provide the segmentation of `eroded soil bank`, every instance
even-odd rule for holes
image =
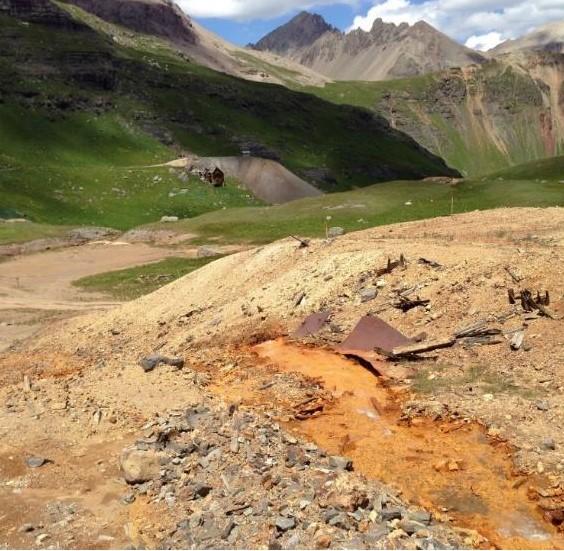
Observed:
[[[487,437],[483,428],[473,422],[436,422],[427,417],[406,418],[403,414],[402,394],[384,386],[383,382],[357,363],[327,350],[308,348],[280,340],[262,343],[254,349],[260,359],[276,366],[280,371],[295,372],[320,380],[333,397],[320,414],[290,424],[295,431],[332,453],[346,455],[354,461],[355,469],[369,478],[381,480],[398,488],[408,501],[431,510],[441,519],[452,519],[456,524],[476,530],[497,547],[527,549],[564,547],[564,538],[551,524],[546,522],[536,503],[529,498],[530,487],[542,487],[547,483],[539,477],[527,478],[514,471],[509,447],[504,443]]]

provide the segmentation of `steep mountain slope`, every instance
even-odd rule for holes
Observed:
[[[488,52],[489,54],[494,55],[504,54],[518,52],[524,50],[541,50],[556,53],[564,53],[564,21],[556,21],[541,27],[524,36],[514,40],[509,40],[501,44]]]
[[[75,6],[43,0],[0,0],[0,204],[7,210],[21,212],[43,222],[59,223],[80,221],[122,227],[157,219],[164,214],[191,216],[200,212],[234,205],[225,194],[212,197],[196,186],[188,185],[189,195],[174,195],[185,185],[165,170],[155,174],[132,170],[132,166],[152,165],[175,158],[188,151],[200,156],[230,156],[248,148],[254,154],[279,159],[286,167],[327,192],[395,178],[417,178],[433,175],[456,175],[441,159],[427,152],[406,135],[389,127],[386,121],[365,110],[335,104],[279,86],[256,83],[228,76],[189,62],[161,42],[131,33],[127,42],[113,39],[114,28]],[[245,204],[244,192],[233,191],[235,203]]]
[[[377,19],[369,33],[359,29],[348,33],[343,33],[327,24],[321,16],[302,12],[288,23],[269,34],[251,48],[258,50],[267,50],[287,57],[335,80],[352,80],[375,81],[426,74],[448,68],[480,63],[485,60],[484,56],[459,44],[423,21],[411,26],[405,23],[398,26]]]
[[[309,90],[333,102],[365,106],[387,118],[393,126],[409,134],[430,150],[441,156],[465,175],[483,174],[517,164],[564,153],[564,57],[558,54],[535,53],[520,56],[519,63],[505,60],[493,60],[483,65],[445,71],[436,74],[386,82],[369,83],[353,82],[338,82]]]
[[[326,79],[305,67],[288,60],[282,60],[267,53],[253,54],[228,43],[196,23],[171,0],[62,0],[76,6],[105,22],[115,25],[109,31],[113,39],[125,45],[132,39],[131,30],[135,33],[133,37],[137,39],[141,36],[161,39],[173,49],[181,52],[191,60],[212,69],[255,81],[288,84],[322,84]]]

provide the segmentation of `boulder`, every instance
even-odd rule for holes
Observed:
[[[132,484],[137,484],[150,481],[159,477],[162,463],[164,462],[164,455],[152,450],[141,451],[135,448],[126,448],[122,453],[119,461],[121,470],[127,483]]]

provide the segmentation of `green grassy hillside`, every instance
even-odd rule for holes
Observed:
[[[213,190],[193,180],[185,182],[167,168],[145,169],[138,168],[168,161],[188,151],[202,156],[238,154],[245,143],[272,153],[289,168],[311,180],[322,174],[314,183],[327,191],[344,190],[392,178],[420,178],[428,175],[453,174],[440,159],[421,149],[411,138],[389,128],[387,123],[365,110],[336,104],[282,87],[245,81],[197,66],[154,39],[115,41],[111,26],[78,9],[59,3],[47,3],[58,15],[44,20],[39,16],[15,18],[0,14],[0,207],[4,213],[18,212],[37,222],[53,224],[96,224],[125,229],[170,215],[190,217],[212,210],[258,204],[233,182],[223,190]]]
[[[468,176],[483,175],[509,166],[564,153],[564,136],[558,134],[560,126],[551,121],[560,107],[552,105],[556,91],[551,94],[547,84],[523,71],[493,60],[480,67],[450,70],[442,73],[386,82],[338,82],[329,84],[322,88],[307,88],[311,92],[329,101],[366,107],[383,116],[399,129],[409,134],[430,150],[444,158],[449,164]],[[563,59],[546,59],[546,65],[552,72],[560,70],[564,74]],[[541,59],[538,71],[542,72],[544,63]]]
[[[349,231],[406,221],[449,215],[454,204],[454,213],[458,213],[504,207],[537,207],[564,206],[564,156],[503,171],[488,177],[465,180],[453,185],[429,181],[401,181],[384,183],[353,191],[297,201],[286,205],[264,208],[250,208],[234,209],[225,213],[211,213],[166,227],[181,232],[193,232],[200,235],[200,241],[264,243],[293,234],[310,237],[324,236],[326,226],[340,226]]]

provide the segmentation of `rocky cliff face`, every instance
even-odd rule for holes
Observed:
[[[72,3],[106,21],[114,23],[140,33],[156,36],[167,39],[179,45],[196,44],[197,37],[189,17],[171,0],[65,0],[69,3]]]
[[[261,39],[261,40],[251,47],[257,50],[268,51],[281,55],[291,54],[298,49],[310,46],[323,35],[327,33],[339,33],[334,27],[330,25],[319,15],[310,13],[303,11],[287,23],[276,29]]]
[[[68,17],[65,11],[49,0],[0,0],[0,15],[5,15],[17,18],[24,21],[31,22],[37,22],[45,24],[69,27],[76,27],[78,24]]]
[[[369,32],[358,29],[347,34],[340,32],[329,25],[319,16],[303,13],[285,25],[277,29],[253,46],[257,49],[272,51],[285,56],[335,80],[354,80],[375,81],[419,75],[450,68],[485,62],[484,56],[459,44],[422,21],[411,26],[406,23],[397,25],[377,19]]]
[[[386,117],[394,127],[404,131],[429,149],[445,158],[450,165],[469,175],[482,174],[509,166],[564,153],[564,57],[556,54],[529,54],[518,66],[502,61],[492,61],[480,67],[453,69],[428,78],[426,83],[418,79],[402,81],[402,86],[381,93],[374,105],[375,110]]]

